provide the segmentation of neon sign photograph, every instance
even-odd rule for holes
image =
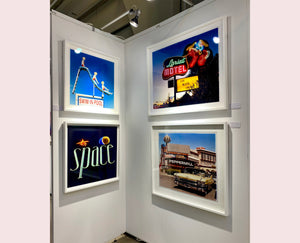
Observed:
[[[118,75],[117,71],[118,65],[118,59],[105,55],[97,51],[82,47],[83,46],[66,41],[64,42],[65,50],[65,79],[64,106],[65,110],[72,111],[115,114],[118,112]]]
[[[157,115],[181,113],[225,109],[227,108],[227,89],[226,66],[226,18],[224,17],[196,27],[185,32],[153,45],[147,48],[148,60],[149,94],[149,115]]]
[[[64,123],[65,135],[65,193],[108,183],[113,182],[118,180],[118,125],[99,125],[93,124],[89,125],[85,124]]]
[[[229,181],[228,172],[228,123],[208,123],[179,121],[171,123],[167,121],[152,123],[151,133],[152,169],[152,194],[161,197],[218,214],[228,216],[228,185]]]

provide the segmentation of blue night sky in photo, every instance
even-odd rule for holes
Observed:
[[[96,77],[99,83],[99,87],[102,88],[101,82],[104,81],[104,86],[113,94],[111,95],[104,94],[104,98],[103,102],[104,104],[104,108],[108,108],[113,109],[114,107],[114,63],[94,56],[83,53],[76,54],[74,50],[70,49],[70,104],[75,105],[75,95],[76,93],[88,95],[93,95],[93,84],[87,71],[83,70],[80,72],[75,92],[73,95],[72,92],[76,78],[78,70],[81,65],[82,57],[85,57],[85,65],[89,70],[93,78],[94,72],[98,72]],[[95,88],[95,96],[102,96],[102,92]]]
[[[198,147],[203,147],[207,150],[214,152],[215,152],[216,148],[216,135],[212,133],[208,134],[204,133],[203,134],[197,133],[159,133],[159,149],[161,144],[165,144],[164,139],[163,141],[164,136],[168,135],[171,139],[170,143],[174,144],[189,145],[191,149],[195,149]]]
[[[214,56],[219,52],[218,44],[216,44],[213,40],[214,37],[218,37],[218,28],[216,28],[211,30],[179,42],[156,51],[152,53],[153,77],[153,101],[166,99],[168,96],[168,92],[173,95],[173,91],[168,90],[168,84],[167,80],[162,80],[162,73],[164,68],[163,65],[164,61],[168,58],[176,56],[183,56],[184,50],[187,45],[197,42],[201,39],[206,41],[209,43],[209,47],[212,51]]]

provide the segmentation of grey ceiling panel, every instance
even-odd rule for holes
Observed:
[[[191,6],[191,4],[196,4],[204,0],[156,0],[152,1],[142,0],[50,0],[51,9],[52,9],[78,20],[91,25],[98,29],[100,29],[113,20],[125,13],[132,8],[138,8],[141,12],[139,19],[139,25],[136,29],[129,24],[130,19],[135,16],[126,15],[103,30],[113,34],[123,39],[125,39],[155,25],[183,11]]]

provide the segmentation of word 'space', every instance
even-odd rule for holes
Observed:
[[[95,167],[104,166],[108,164],[113,164],[116,162],[115,160],[111,161],[110,154],[110,150],[114,147],[111,143],[106,145],[96,146],[90,147],[76,148],[73,150],[76,166],[74,169],[70,169],[71,171],[75,171],[79,169],[79,174],[78,179],[84,178],[82,176],[83,170],[89,168],[91,165],[91,167]],[[106,160],[103,160],[103,154],[106,154]],[[105,152],[107,153],[103,153],[103,149]]]

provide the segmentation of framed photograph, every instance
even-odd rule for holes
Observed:
[[[64,41],[64,111],[71,111],[106,114],[118,114],[119,93],[118,72],[118,68],[119,58],[109,56],[94,50],[90,49],[75,43]]]
[[[156,123],[152,125],[152,194],[184,204],[225,216],[228,216],[228,150],[228,125],[224,123],[200,124],[192,124],[182,123],[180,124]]]
[[[196,27],[183,33],[170,38],[147,48],[148,66],[149,102],[149,115],[159,115],[194,112],[214,110],[223,110],[228,108],[227,61],[227,18],[223,17]]]
[[[90,124],[72,123],[64,122],[64,140],[65,145],[64,152],[64,192],[67,193],[104,184],[117,181],[119,179],[118,174],[118,168],[119,160],[118,156],[119,152],[119,124]]]

